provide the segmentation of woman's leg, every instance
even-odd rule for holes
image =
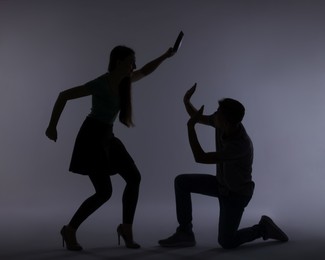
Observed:
[[[134,217],[138,199],[140,182],[141,182],[141,177],[140,173],[135,164],[131,156],[128,152],[123,144],[118,138],[115,137],[110,140],[108,155],[109,159],[112,163],[112,171],[117,173],[125,180],[126,184],[123,194],[122,200],[123,206],[123,224],[132,224]]]
[[[124,190],[122,199],[123,211],[122,220],[123,218],[123,224],[128,224],[132,225],[133,223],[134,218],[137,204],[138,200],[140,183],[141,181],[141,176],[135,164],[133,162],[133,165],[129,165],[129,166],[121,170],[119,173],[126,183],[125,189]]]
[[[133,237],[132,226],[134,218],[138,200],[140,181],[141,183],[141,177],[140,173],[135,164],[132,158],[122,143],[118,138],[113,138],[110,143],[110,151],[109,157],[113,164],[113,171],[116,172],[125,180],[126,184],[123,194],[122,201],[122,224],[118,226],[117,233],[118,231],[119,236],[122,236],[128,248],[138,248],[141,246],[133,241]]]
[[[135,213],[138,199],[139,191],[139,187],[141,179],[140,173],[134,163],[125,168],[121,169],[119,173],[126,182],[126,185],[123,193],[122,202],[123,213],[122,215],[123,220],[123,224],[119,225],[117,231],[119,235],[123,237],[126,247],[135,249],[140,248],[140,245],[133,241],[133,235],[133,226],[132,228]]]
[[[77,230],[82,223],[94,212],[107,201],[108,201],[112,194],[112,188],[110,176],[102,174],[96,175],[90,175],[89,177],[95,189],[95,194],[90,197],[83,202],[70,221],[69,226],[76,230]]]

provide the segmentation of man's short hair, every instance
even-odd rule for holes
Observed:
[[[219,108],[218,110],[225,116],[225,120],[232,124],[237,124],[241,122],[245,114],[245,109],[243,105],[238,101],[230,98],[224,98],[218,102],[219,104]]]

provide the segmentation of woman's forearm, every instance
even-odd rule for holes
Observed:
[[[147,75],[150,74],[157,69],[162,62],[167,58],[167,56],[163,55],[154,60],[148,63],[141,68],[141,73],[142,71],[143,75]]]
[[[56,127],[57,125],[60,117],[65,106],[67,101],[63,98],[62,99],[62,94],[61,92],[57,99],[53,108],[53,109],[50,120],[49,125],[51,127],[57,128]]]
[[[151,73],[156,70],[163,61],[170,57],[174,55],[172,48],[169,48],[166,52],[157,58],[151,61],[145,65],[140,69],[141,73],[146,76],[147,75]]]

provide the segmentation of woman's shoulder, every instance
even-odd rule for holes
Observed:
[[[107,84],[109,76],[108,73],[106,73],[101,75],[96,78],[89,81],[84,85],[94,87],[99,87],[103,85]]]
[[[94,79],[94,81],[96,81],[103,82],[103,81],[107,82],[109,78],[109,73],[107,72],[103,74]]]

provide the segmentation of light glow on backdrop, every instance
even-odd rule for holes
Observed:
[[[0,208],[12,208],[24,210],[48,207],[76,206],[93,191],[87,178],[68,173],[68,167],[75,137],[83,120],[90,110],[90,97],[68,102],[58,126],[59,137],[57,143],[50,142],[44,135],[54,102],[59,92],[67,88],[82,84],[104,73],[107,67],[109,51],[117,44],[124,44],[136,50],[138,67],[159,55],[172,46],[179,31],[183,30],[185,34],[182,46],[176,55],[162,64],[160,68],[143,81],[134,84],[133,97],[136,128],[128,129],[117,122],[114,133],[122,139],[134,158],[142,174],[140,204],[167,205],[174,211],[173,179],[178,174],[186,172],[214,173],[216,168],[195,163],[188,144],[186,129],[187,116],[182,101],[185,91],[197,82],[198,86],[192,102],[198,107],[205,103],[205,113],[212,113],[217,106],[217,100],[224,97],[231,97],[241,100],[246,107],[245,125],[255,145],[255,158],[253,174],[256,184],[256,191],[248,211],[257,211],[256,216],[268,212],[280,219],[303,221],[308,217],[311,222],[320,221],[325,215],[324,163],[325,153],[324,131],[325,61],[325,4],[321,1],[214,1],[134,0],[22,1],[0,1],[0,114],[1,120],[0,141],[1,145],[0,154]],[[198,127],[199,136],[206,150],[213,150],[214,144],[212,129]],[[118,177],[114,177],[114,194],[110,203],[119,203],[124,182]],[[211,200],[197,198],[202,205]]]

